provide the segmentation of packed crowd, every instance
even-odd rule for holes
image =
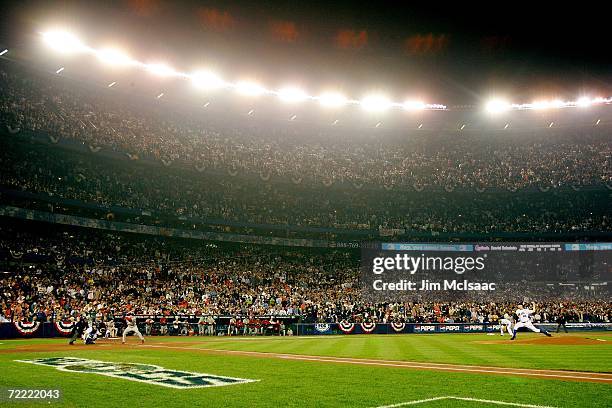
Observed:
[[[126,160],[108,158],[70,151],[61,148],[1,139],[0,159],[5,169],[0,175],[0,187],[94,204],[108,208],[115,206],[166,215],[175,219],[184,218],[222,222],[226,221],[250,224],[320,227],[354,230],[402,229],[408,232],[430,233],[547,232],[560,233],[588,231],[609,231],[611,227],[607,188],[596,191],[559,191],[522,193],[498,192],[438,194],[430,191],[410,192],[381,189],[350,189],[298,186],[291,183],[268,183],[264,181],[227,177],[203,177],[198,173],[180,169],[153,168]],[[141,217],[128,220],[135,223],[158,222],[156,217]],[[18,206],[33,204],[32,198],[26,203],[14,203]],[[194,222],[185,222],[185,226],[193,227]]]
[[[378,322],[487,322],[514,310],[517,301],[522,301],[527,293],[503,294],[503,298],[488,297],[486,301],[479,297],[454,300],[416,298],[395,302],[368,302],[359,283],[357,254],[349,251],[317,251],[277,249],[249,246],[220,247],[216,244],[156,237],[148,237],[57,227],[45,230],[38,224],[25,226],[4,221],[0,230],[0,264],[6,272],[0,276],[0,320],[61,319],[82,314],[123,315],[127,313],[154,315],[272,316],[291,317],[303,322],[373,321]],[[572,321],[609,322],[612,317],[612,303],[607,299],[566,298],[541,291],[533,299],[538,300],[538,320],[551,322],[562,312]]]
[[[381,186],[426,186],[518,189],[531,186],[552,187],[608,183],[612,181],[612,142],[605,130],[563,131],[551,137],[548,132],[525,135],[507,133],[502,136],[458,134],[397,135],[374,139],[368,131],[340,130],[300,131],[288,129],[286,125],[275,129],[234,123],[217,125],[201,118],[201,112],[138,100],[110,89],[96,89],[59,77],[53,77],[4,64],[0,72],[0,84],[3,91],[0,100],[0,121],[12,131],[23,129],[46,133],[55,138],[73,139],[94,149],[105,148],[143,159],[153,159],[169,165],[174,162],[187,163],[195,167],[225,171],[280,176],[305,182],[328,183],[343,181]]]
[[[264,315],[301,315],[309,300],[324,298],[335,299],[338,282],[353,282],[355,269],[346,265],[354,261],[341,254],[331,254],[319,257],[296,253],[289,259],[280,252],[257,249],[236,248],[230,252],[222,251],[213,244],[203,245],[199,242],[174,241],[160,238],[131,239],[127,236],[93,232],[76,235],[66,231],[60,234],[20,233],[8,227],[2,227],[1,257],[22,267],[14,274],[2,278],[2,309],[6,315],[15,317],[42,309],[59,316],[73,311],[88,312],[93,308],[121,313],[129,311],[144,314],[180,313],[189,314],[203,313],[216,315],[247,314]]]
[[[305,226],[362,230],[399,229],[409,232],[535,232],[610,231],[609,188],[612,181],[612,141],[604,131],[525,135],[509,134],[501,138],[470,134],[387,135],[377,141],[365,132],[343,130],[302,132],[233,124],[231,128],[206,122],[193,111],[174,112],[166,105],[138,103],[138,96],[117,95],[113,90],[96,90],[76,82],[4,66],[0,67],[0,124],[3,128],[0,142],[2,204],[14,204],[10,190],[34,193],[16,205],[27,207],[52,198],[76,200],[71,209],[87,203],[164,214],[192,222],[190,218],[259,225]],[[153,315],[286,316],[305,322],[371,321],[446,322],[490,322],[515,308],[519,293],[504,291],[485,300],[468,297],[451,301],[420,296],[395,302],[368,299],[360,285],[358,255],[350,250],[308,250],[220,244],[16,223],[1,219],[0,230],[0,320],[60,319],[81,314],[123,315],[129,313]],[[536,320],[552,321],[562,313],[575,321],[610,322],[612,302],[568,297],[542,289],[534,298],[538,303]],[[46,136],[52,143],[47,146],[18,136],[23,130]],[[87,145],[89,154],[56,145],[61,138]],[[428,187],[473,189],[471,193],[438,194],[424,189]],[[155,216],[127,220],[134,223],[161,222]],[[528,186],[554,191],[513,193]],[[117,153],[122,159],[98,153],[102,148]],[[348,183],[352,188],[327,188],[337,182]],[[268,183],[270,177],[284,177],[288,182]],[[49,211],[64,211],[59,204],[49,204]],[[236,174],[255,174],[256,178],[242,178]],[[495,187],[503,191],[478,193]],[[556,187],[574,187],[564,192]]]

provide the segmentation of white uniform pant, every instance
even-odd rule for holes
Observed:
[[[532,322],[530,321],[526,321],[528,322],[519,322],[515,323],[514,328],[515,333],[519,328],[524,327],[525,327],[534,332],[539,333],[541,332],[541,330],[534,326]]]
[[[124,343],[126,339],[126,335],[130,333],[134,333],[136,335],[142,340],[144,340],[144,338],[137,327],[135,326],[128,326],[123,332],[122,338]]]
[[[507,332],[512,336],[513,334],[512,326],[512,322],[510,321],[509,321],[505,323],[500,323],[500,334],[503,335],[504,333],[504,327],[505,327]]]
[[[93,330],[91,326],[89,327],[85,330],[85,331],[82,336],[82,340],[84,341],[88,338],[87,337],[92,331]]]

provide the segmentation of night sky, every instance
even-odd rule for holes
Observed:
[[[395,95],[414,94],[449,103],[476,103],[492,94],[503,94],[515,101],[529,101],[544,96],[573,98],[581,94],[608,96],[612,94],[612,57],[608,51],[610,21],[603,3],[564,5],[559,2],[535,6],[535,2],[462,2],[421,4],[413,1],[334,1],[324,2],[302,1],[275,2],[269,1],[200,1],[120,0],[95,3],[72,1],[50,2],[30,1],[4,2],[1,17],[0,44],[9,48],[22,46],[34,40],[32,34],[49,26],[68,27],[92,44],[111,43],[126,47],[136,58],[162,57],[180,70],[196,66],[212,66],[228,77],[253,76],[273,87],[280,79],[315,90],[325,86],[339,87],[352,96],[374,89]]]

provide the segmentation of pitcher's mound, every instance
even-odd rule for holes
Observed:
[[[521,339],[521,333],[519,333],[516,340],[511,342],[508,337],[502,340],[484,341],[480,341],[477,343],[486,344],[501,344],[505,343],[534,344],[538,345],[542,344],[551,345],[593,345],[612,344],[612,342],[602,339],[572,336],[546,337],[541,337]]]

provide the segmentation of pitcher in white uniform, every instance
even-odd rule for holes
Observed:
[[[525,327],[532,331],[537,333],[541,333],[551,338],[551,334],[546,331],[546,330],[535,327],[532,322],[530,317],[535,311],[535,301],[532,305],[532,309],[524,308],[522,304],[519,304],[516,313],[518,320],[514,326],[514,332],[510,340],[515,340],[518,329],[522,327]]]

